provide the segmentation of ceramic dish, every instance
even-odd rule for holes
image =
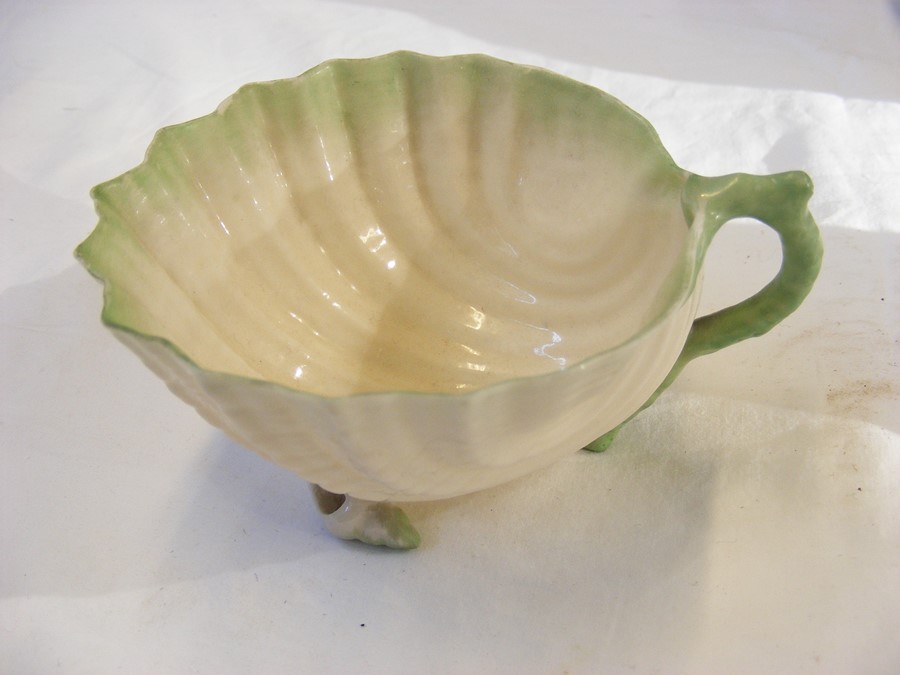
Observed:
[[[435,500],[469,493],[522,476],[582,448],[603,449],[620,426],[656,396],[691,358],[769,330],[801,303],[817,275],[821,242],[807,207],[812,185],[806,175],[699,177],[675,165],[649,123],[617,100],[590,86],[541,70],[478,55],[438,58],[403,52],[370,59],[329,61],[294,79],[246,85],[206,117],[159,131],[140,166],[92,190],[100,222],[76,254],[104,284],[103,322],[180,396],[237,441],[311,481],[330,529],[339,536],[399,547],[416,546],[419,535],[392,501]],[[773,227],[782,238],[783,266],[774,280],[756,296],[716,314],[695,320],[702,260],[711,238],[724,222],[738,216],[754,217]]]

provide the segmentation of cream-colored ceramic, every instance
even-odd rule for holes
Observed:
[[[648,122],[605,93],[551,73],[479,56],[439,58],[399,52],[374,59],[330,61],[292,80],[246,85],[209,116],[159,131],[141,166],[93,190],[100,223],[76,253],[105,286],[104,321],[173,391],[237,441],[317,484],[335,533],[406,547],[418,540],[400,511],[377,502],[439,499],[469,493],[519,477],[589,445],[639,411],[689,358],[770,328],[801,301],[818,270],[817,235],[805,207],[810,185],[805,176],[700,178],[674,165]],[[697,280],[704,251],[717,227],[734,215],[752,215],[771,223],[784,237],[805,237],[793,277],[783,272],[768,291],[706,327],[715,332],[687,343],[698,301]],[[347,496],[326,506],[328,492]]]

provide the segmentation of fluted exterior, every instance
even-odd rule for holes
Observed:
[[[599,90],[548,73],[479,56],[436,58],[399,52],[374,59],[329,62],[295,79],[246,86],[206,117],[158,132],[141,166],[93,190],[100,221],[77,254],[105,286],[104,321],[181,397],[239,442],[332,491],[369,499],[436,499],[481,489],[519,476],[573,452],[623,421],[651,395],[676,361],[696,310],[695,238],[682,212],[680,192],[688,175],[672,163],[647,122]]]

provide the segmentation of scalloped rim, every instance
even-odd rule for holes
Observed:
[[[251,384],[272,387],[297,395],[334,400],[365,397],[424,396],[444,398],[475,398],[522,382],[557,377],[564,373],[584,369],[594,362],[608,355],[625,349],[641,340],[685,303],[695,290],[699,276],[699,260],[702,256],[701,243],[703,227],[698,226],[697,219],[702,220],[703,213],[693,213],[682,200],[688,233],[679,268],[673,271],[669,286],[672,299],[662,310],[629,338],[616,346],[603,350],[558,370],[540,374],[509,378],[464,392],[431,392],[402,389],[360,392],[329,396],[291,387],[268,380],[202,367],[173,342],[161,336],[139,331],[112,318],[114,305],[111,299],[113,282],[95,271],[86,252],[89,242],[96,239],[101,225],[113,219],[101,217],[94,229],[75,249],[74,255],[90,274],[104,285],[101,322],[109,328],[162,346],[195,371]],[[225,99],[210,113],[183,122],[165,126],[156,131],[140,164],[114,178],[94,186],[89,192],[99,217],[98,204],[105,190],[149,166],[149,157],[160,136],[175,128],[185,128],[203,123],[206,119],[221,115],[250,87],[272,86],[310,76],[337,63],[354,62],[372,62],[391,59],[464,60],[486,61],[540,73],[551,80],[562,81],[567,85],[592,89],[615,103],[632,116],[633,120],[645,128],[661,161],[669,164],[674,173],[680,172],[682,188],[692,174],[676,164],[662,143],[655,129],[649,121],[613,96],[593,86],[540,67],[515,63],[483,54],[469,54],[446,56],[432,56],[410,51],[397,51],[373,57],[352,59],[333,59],[325,61],[294,77],[246,83]]]

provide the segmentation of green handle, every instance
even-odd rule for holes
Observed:
[[[695,320],[680,355],[668,376],[638,412],[650,405],[692,359],[718,350],[746,339],[763,335],[798,308],[811,289],[820,269],[823,250],[820,234],[807,206],[812,193],[812,182],[805,173],[797,171],[765,176],[735,174],[712,178],[691,175],[684,186],[683,203],[688,220],[701,226],[697,263],[699,266],[715,234],[729,220],[742,217],[755,218],[775,230],[780,237],[782,249],[782,265],[775,278],[756,294],[737,304]],[[611,443],[621,425],[586,447],[593,451],[602,451]]]
[[[823,249],[819,231],[807,207],[813,189],[810,178],[804,172],[790,172],[768,176],[737,174],[715,178],[691,177],[685,187],[685,207],[690,217],[702,211],[704,215],[701,260],[713,237],[728,220],[743,217],[755,218],[775,230],[781,239],[782,265],[776,277],[759,292],[738,304],[695,320],[682,353],[670,376],[669,383],[691,359],[719,350],[744,339],[763,335],[798,308],[810,291],[820,269]]]

